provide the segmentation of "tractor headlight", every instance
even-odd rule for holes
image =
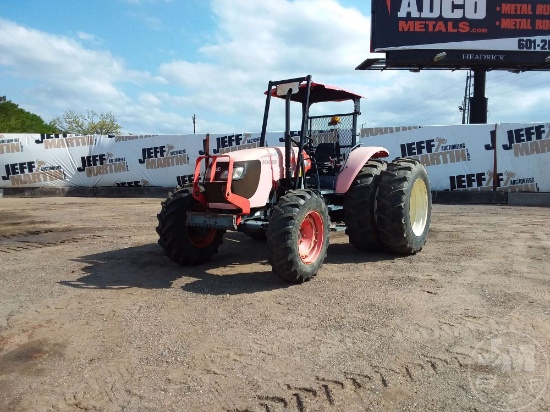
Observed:
[[[229,169],[229,162],[217,162],[215,170],[213,180],[216,181],[225,181],[228,179]],[[245,162],[236,162],[233,167],[232,180],[240,180],[245,176],[246,172],[246,166]],[[212,169],[212,165],[209,165],[205,173],[205,177],[208,181],[211,175]]]
[[[236,165],[233,167],[232,180],[241,180],[245,173],[245,166],[238,166]],[[228,178],[229,171],[226,169],[227,170],[223,170],[219,176],[219,180],[227,180]]]
[[[233,172],[232,179],[234,180],[238,180],[242,178],[244,176],[245,172],[245,166],[236,166],[233,168]]]

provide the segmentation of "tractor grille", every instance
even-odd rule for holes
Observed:
[[[206,182],[204,185],[205,189],[205,193],[206,199],[208,203],[230,203],[226,199],[224,194],[226,189],[226,182]]]
[[[232,192],[242,197],[249,199],[253,196],[257,189],[260,180],[261,164],[259,160],[251,160],[253,161],[239,162],[235,162],[235,167],[243,165],[246,167],[244,176],[241,180],[232,180]],[[229,203],[225,197],[227,182],[226,180],[219,180],[222,173],[228,169],[228,164],[220,162],[216,170],[214,179],[216,181],[208,182],[204,182],[205,193],[206,199],[208,203]]]

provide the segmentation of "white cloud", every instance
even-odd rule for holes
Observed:
[[[106,51],[88,50],[75,40],[30,29],[4,19],[0,19],[0,65],[5,66],[5,72],[15,78],[24,79],[26,88],[23,92],[32,97],[27,107],[40,115],[47,121],[70,109],[80,111],[88,110],[122,112],[131,100],[122,89],[121,85],[129,83],[136,86],[145,82],[152,82],[160,83],[164,79],[154,78],[147,73],[127,69],[123,60]]]
[[[96,36],[92,34],[80,31],[77,34],[78,38],[81,40],[97,46],[102,44],[102,40],[100,39]]]
[[[291,2],[286,0],[257,2],[245,0],[215,0],[212,5],[220,23],[218,34],[218,43],[204,47],[200,50],[205,56],[217,60],[226,67],[237,67],[241,69],[259,69],[263,71],[295,72],[339,73],[351,70],[368,54],[370,23],[368,18],[360,14],[357,10],[345,8],[332,0],[298,0]]]
[[[22,95],[28,96],[25,107],[49,120],[69,109],[80,110],[112,111],[128,132],[189,133],[192,129],[191,115],[198,115],[197,132],[211,132],[256,131],[260,130],[265,97],[263,93],[268,81],[312,74],[314,81],[337,85],[364,96],[360,122],[368,125],[459,124],[462,116],[457,107],[462,103],[466,72],[428,71],[416,74],[399,71],[354,71],[355,67],[370,55],[370,17],[363,15],[353,8],[345,8],[335,0],[283,0],[261,1],[239,0],[211,0],[216,26],[208,28],[212,41],[198,49],[199,61],[171,60],[159,61],[157,73],[140,72],[129,68],[124,60],[106,50],[86,48],[98,40],[93,33],[79,32],[78,40],[38,31],[0,18],[0,63],[4,75],[19,81]],[[490,121],[534,121],[548,118],[546,108],[550,106],[549,73],[516,75],[490,71],[487,82],[487,95],[489,99]],[[274,101],[271,129],[283,129],[282,104]],[[126,0],[134,5],[154,0]],[[182,37],[183,43],[191,47],[192,41]]]
[[[153,30],[160,31],[164,29],[164,25],[161,20],[160,18],[144,13],[138,13],[132,12],[134,13],[129,13],[130,16],[138,20],[144,24],[146,26]]]
[[[159,106],[162,102],[155,94],[149,93],[144,93],[140,94],[139,99],[138,98],[139,103],[145,106]]]
[[[265,1],[231,0],[214,0],[212,6],[219,25],[213,34],[217,41],[199,49],[204,62],[177,61],[161,64],[159,73],[168,83],[180,86],[185,95],[175,100],[183,107],[192,107],[210,111],[216,111],[223,115],[240,116],[234,119],[247,130],[259,130],[265,98],[262,93],[265,89],[269,80],[313,74],[316,81],[328,81],[332,78],[351,76],[355,66],[368,56],[370,21],[356,10],[342,7],[337,1],[329,0]],[[273,127],[281,129],[285,126],[280,122]],[[282,107],[278,115],[274,116],[276,122],[281,116]]]
[[[49,34],[26,28],[6,20],[0,19],[0,64],[13,68],[11,73],[23,77],[32,78],[49,79],[60,84],[70,84],[70,81],[76,81],[78,88],[84,87],[90,89],[89,92],[100,94],[106,91],[112,92],[112,84],[117,81],[133,81],[138,82],[150,76],[146,74],[126,69],[122,60],[105,51],[97,51],[85,49],[81,44],[69,38]],[[98,88],[94,92],[93,86],[87,82],[94,83]]]

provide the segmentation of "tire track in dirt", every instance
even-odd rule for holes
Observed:
[[[0,242],[2,242],[2,239],[11,239],[21,237],[25,237],[39,235],[47,233],[58,232],[63,232],[63,230],[55,229],[44,229],[42,230],[38,230],[22,232],[7,234],[0,235]],[[67,229],[67,231],[70,231],[74,229],[72,229]]]
[[[533,330],[550,330],[547,322],[529,313],[523,315],[522,310],[528,310],[529,309],[520,307],[515,311],[510,313],[506,316],[502,318],[497,318],[486,316],[467,315],[452,319],[438,318],[436,324],[427,325],[418,323],[414,323],[399,331],[397,335],[400,339],[413,339],[426,342],[427,341],[445,339],[468,338],[476,341],[489,335],[510,330],[520,330],[524,329]],[[549,292],[544,291],[545,295]]]
[[[59,246],[67,243],[76,244],[88,241],[90,240],[104,238],[104,235],[78,235],[80,236],[67,237],[63,239],[56,240],[48,242],[43,242],[19,240],[10,243],[3,246],[0,240],[0,253],[13,253],[49,247]],[[56,232],[58,231],[41,231],[44,233],[49,233]],[[11,236],[13,239],[15,236]],[[35,235],[36,233],[31,234]]]
[[[331,378],[319,375],[314,377],[310,385],[298,386],[288,383],[282,383],[283,392],[276,394],[256,394],[256,405],[247,405],[245,409],[231,408],[225,408],[226,412],[260,411],[264,412],[287,411],[305,412],[315,410],[343,410],[344,405],[355,404],[368,404],[364,400],[373,393],[395,388],[399,388],[405,385],[423,382],[427,375],[434,377],[438,376],[443,368],[460,366],[451,359],[440,358],[429,355],[423,354],[423,360],[411,363],[399,363],[390,367],[370,363],[362,372],[346,372],[338,378]]]

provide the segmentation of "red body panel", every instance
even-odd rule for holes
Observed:
[[[380,158],[389,156],[388,150],[382,147],[358,147],[350,153],[346,162],[343,166],[337,178],[335,189],[337,193],[346,193],[353,181],[365,163],[371,158]]]

